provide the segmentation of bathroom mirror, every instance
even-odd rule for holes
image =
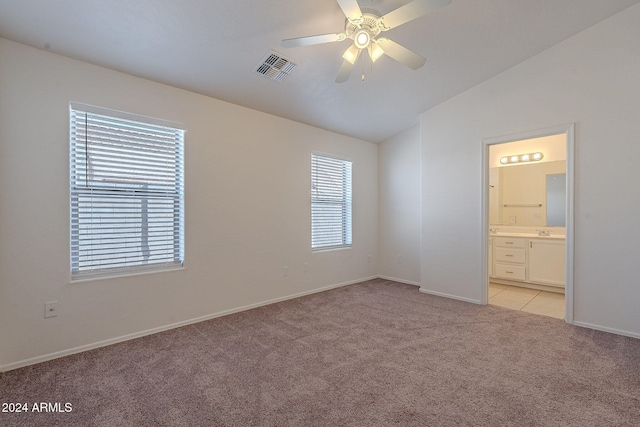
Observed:
[[[515,165],[502,167],[490,168],[489,184],[490,202],[490,225],[549,226],[565,226],[566,174],[566,161],[557,161]]]
[[[552,174],[546,175],[546,205],[547,226],[566,226],[566,173],[560,174]]]

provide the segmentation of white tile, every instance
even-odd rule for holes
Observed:
[[[490,304],[506,308],[508,308],[516,310],[521,310],[526,304],[526,302],[522,302],[506,300],[494,298],[490,300]]]
[[[542,301],[551,303],[555,302],[559,302],[564,303],[564,295],[562,294],[550,292],[542,291],[536,297],[536,299]]]
[[[531,300],[528,306],[539,308],[545,308],[553,310],[564,310],[565,303],[564,300],[564,296],[560,294],[555,294],[547,292],[542,292]]]
[[[501,284],[493,283],[489,283],[489,289],[504,290],[510,288],[510,286]]]
[[[541,291],[533,289],[519,287],[515,286],[512,286],[502,292],[507,295],[522,296],[527,296],[531,298],[532,298],[538,295]]]
[[[564,310],[564,295],[558,293],[542,291],[514,286],[510,286],[490,284],[489,304],[495,305],[503,307],[556,318],[560,319],[564,319],[565,315]],[[498,285],[492,289],[493,285]]]
[[[535,296],[535,294],[523,293],[516,291],[509,290],[505,290],[500,293],[494,297],[490,299],[490,302],[495,304],[504,306],[506,304],[514,308],[520,309],[530,302]]]
[[[494,283],[489,283],[489,298],[495,297],[497,295],[503,291],[511,287],[507,285],[496,284]]]
[[[497,295],[503,291],[504,290],[495,289],[491,289],[490,287],[489,292],[489,298],[491,298]]]
[[[560,309],[556,309],[548,307],[531,305],[530,303],[521,309],[521,311],[528,312],[534,314],[542,315],[562,319],[564,319],[564,308]]]

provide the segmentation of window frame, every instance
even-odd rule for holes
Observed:
[[[310,175],[311,181],[310,189],[311,195],[311,251],[315,252],[346,249],[352,248],[353,244],[353,162],[351,159],[331,154],[316,152],[311,152],[311,171]],[[325,198],[325,200],[319,200],[314,193],[314,185],[317,189],[317,180],[318,182],[317,169],[318,166],[316,158],[325,163],[338,163],[342,164],[344,178],[341,182],[342,186],[342,196],[339,202],[334,198]],[[317,230],[314,219],[314,205],[338,206],[342,209],[339,234],[341,235],[339,244],[335,241],[328,243],[316,243],[314,236]]]
[[[69,166],[70,180],[69,184],[70,220],[70,273],[72,282],[180,269],[184,268],[184,146],[186,131],[184,125],[170,121],[74,102],[69,103]],[[91,170],[91,152],[88,147],[92,139],[79,139],[75,132],[78,125],[77,116],[87,114],[93,119],[102,117],[114,127],[122,131],[128,125],[174,134],[172,142],[167,146],[173,154],[168,157],[167,167],[160,172],[172,177],[170,184],[153,182],[152,178],[118,178],[116,172],[101,172],[99,180]],[[131,234],[127,234],[121,240],[136,241],[131,248],[141,254],[142,260],[132,261],[119,254],[121,261],[114,266],[104,267],[106,263],[95,260],[96,254],[82,260],[81,250],[85,250],[92,245],[88,240],[97,243],[113,228],[94,239],[82,240],[81,231],[94,227],[108,215],[117,216],[116,210],[121,208],[126,220],[120,219],[118,225],[130,222],[130,217],[139,219],[137,238],[131,239]],[[160,238],[165,244],[164,254],[155,253],[149,248],[151,239],[156,238],[148,228],[157,224],[151,216],[163,210],[165,219],[160,221],[166,225],[160,227],[164,236]],[[134,156],[132,161],[147,161],[153,167],[157,167],[158,161],[151,160],[154,154],[151,150],[160,148],[155,140],[148,148],[136,149],[126,154]],[[131,175],[142,173],[143,168],[130,165]],[[111,146],[107,143],[98,144],[102,150],[114,150],[115,144]],[[122,147],[134,146],[133,138],[124,140]],[[106,159],[110,167],[118,163],[107,154]],[[105,212],[110,202],[113,213],[102,216],[101,212]],[[122,209],[121,205],[130,203],[134,207]],[[149,261],[151,254],[162,259]],[[84,169],[76,163],[85,161]],[[94,222],[94,212],[98,212],[95,216],[101,219]],[[96,204],[86,208],[85,203]],[[110,249],[111,253],[116,253],[117,249]],[[121,122],[120,129],[115,123]]]

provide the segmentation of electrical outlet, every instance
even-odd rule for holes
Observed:
[[[284,276],[288,276],[288,267],[286,266],[284,266],[282,270],[283,277]]]
[[[45,309],[44,316],[45,318],[56,317],[57,315],[57,301],[52,301],[50,302],[46,302],[45,305]]]
[[[308,272],[309,268],[309,267],[308,263],[304,263],[303,266],[303,272],[306,272],[304,273]]]
[[[371,263],[372,257],[372,255],[368,255],[368,263]]]
[[[402,256],[403,255],[399,254],[397,256],[397,263],[401,263],[402,261]]]

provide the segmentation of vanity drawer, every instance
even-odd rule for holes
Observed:
[[[525,263],[525,249],[521,249],[502,247],[496,247],[494,255],[496,261],[501,261],[517,263]]]
[[[526,245],[526,239],[520,238],[498,237],[494,237],[494,242],[493,240],[494,247],[497,246],[525,249]]]
[[[508,279],[525,281],[525,267],[516,265],[509,265],[497,263],[496,262],[493,276]]]

